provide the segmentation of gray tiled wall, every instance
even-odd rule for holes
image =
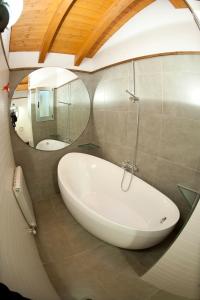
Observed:
[[[167,195],[177,204],[184,218],[188,214],[189,208],[177,189],[177,183],[199,190],[200,184],[200,104],[200,55],[176,55],[143,60],[135,62],[135,86],[136,94],[140,99],[140,113],[139,144],[137,156],[137,164],[139,168],[138,176],[154,186]],[[133,157],[136,132],[136,104],[130,103],[126,89],[133,90],[133,72],[132,63],[126,63],[97,72],[95,74],[77,73],[86,85],[92,100],[94,92],[93,111],[90,121],[83,135],[71,146],[62,150],[49,153],[34,150],[23,144],[12,131],[12,139],[16,163],[24,167],[32,197],[36,200],[40,200],[53,193],[58,191],[56,175],[57,163],[64,154],[73,151],[79,151],[78,144],[92,141],[100,146],[100,151],[93,153],[120,165],[122,161]],[[31,71],[11,71],[11,87],[16,86],[17,82]]]
[[[175,55],[142,60],[135,62],[135,88],[136,94],[140,99],[140,112],[139,143],[137,155],[137,164],[139,168],[138,176],[151,184],[170,197],[180,208],[183,218],[187,215],[189,208],[177,189],[177,184],[180,183],[191,188],[200,190],[200,121],[200,55]],[[133,66],[130,62],[107,69],[98,73],[99,80],[94,98],[93,109],[93,141],[102,147],[99,155],[119,165],[124,160],[133,159],[136,131],[136,117],[137,105],[130,102],[126,89],[134,90],[133,73]]]

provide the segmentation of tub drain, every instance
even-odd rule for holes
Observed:
[[[165,222],[167,219],[167,217],[163,217],[160,221],[161,224]]]

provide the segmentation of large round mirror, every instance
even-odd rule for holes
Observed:
[[[72,72],[65,69],[53,67],[46,67],[33,72],[23,79],[18,85],[12,97],[10,111],[12,126],[14,127],[17,134],[26,144],[39,150],[45,150],[49,151],[61,149],[71,144],[80,136],[87,125],[90,114],[90,100],[88,92],[83,82],[79,79],[77,75]]]

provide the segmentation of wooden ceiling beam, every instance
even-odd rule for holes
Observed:
[[[182,8],[188,8],[188,7],[187,3],[183,0],[169,0],[174,7],[179,9]]]
[[[63,22],[77,0],[61,0],[49,24],[46,32],[44,36],[40,52],[39,59],[38,63],[43,63],[45,60],[46,56],[50,49],[52,45]]]
[[[84,58],[89,56],[91,52],[95,53],[94,48],[95,50],[104,38],[106,42],[105,37],[108,33],[112,31],[112,34],[109,35],[108,38],[118,30],[123,24],[123,22],[120,22],[122,18],[126,19],[125,16],[130,14],[130,11],[134,10],[134,15],[140,11],[150,4],[156,1],[154,0],[115,0],[114,2],[106,12],[85,42],[78,53],[75,58],[75,64],[77,67],[81,63]]]

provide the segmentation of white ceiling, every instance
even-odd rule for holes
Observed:
[[[47,68],[42,68],[35,71],[30,74],[29,75],[29,87],[30,89],[39,87],[43,87],[56,88],[65,84],[77,78],[78,78],[76,74],[63,68],[51,67],[45,67]]]
[[[140,12],[134,17],[128,21],[125,25],[106,42],[100,51],[103,51],[109,47],[113,47],[118,44],[128,40],[135,36],[149,32],[153,30],[157,30],[170,25],[176,25],[186,21],[191,20],[191,14],[188,9],[175,9],[173,5],[167,0],[158,0],[153,3]]]

